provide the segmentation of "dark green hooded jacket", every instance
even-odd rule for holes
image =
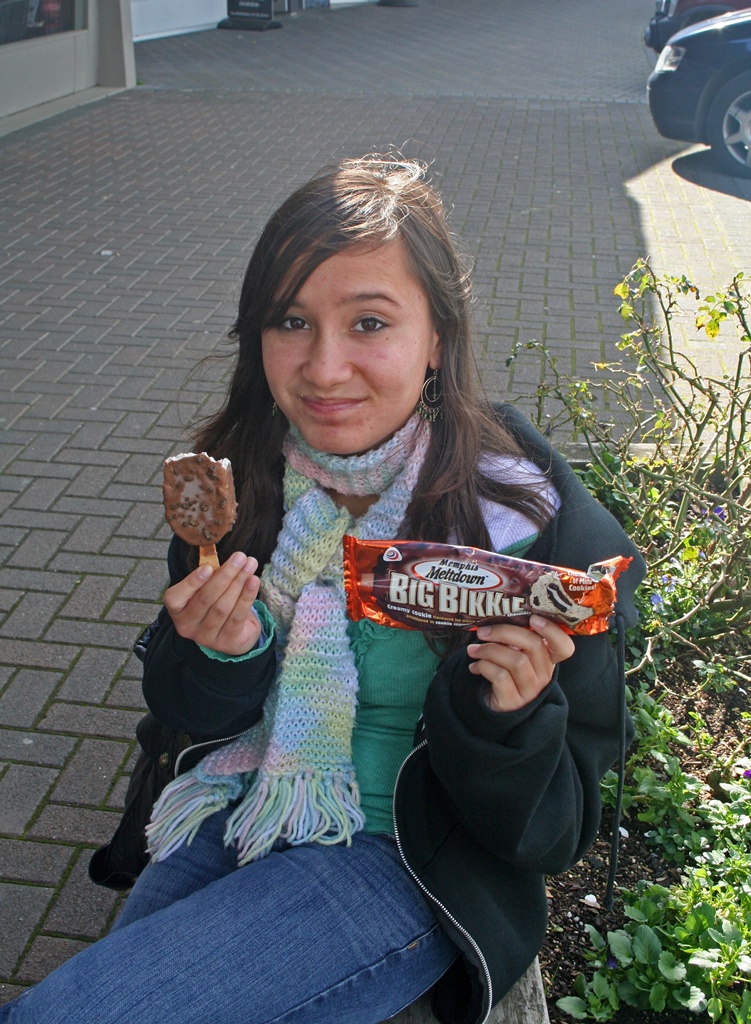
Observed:
[[[516,712],[498,713],[489,710],[483,698],[484,680],[468,671],[469,657],[462,651],[452,656],[439,669],[429,689],[424,709],[422,738],[400,771],[394,802],[399,846],[405,863],[437,907],[438,916],[464,954],[433,992],[434,1013],[447,1024],[479,1024],[533,961],[543,942],[547,920],[545,875],[563,872],[580,860],[592,844],[599,826],[601,809],[599,780],[617,760],[623,719],[623,679],[612,636],[575,637],[575,655],[559,665],[552,681],[536,700]],[[633,557],[631,565],[617,580],[617,614],[626,628],[636,623],[633,594],[645,571],[643,559],[614,518],[592,498],[567,464],[517,411],[505,405],[500,411],[503,422],[521,444],[527,457],[550,475],[562,501],[557,516],[524,557],[530,560],[582,570],[616,554]],[[632,741],[633,726],[626,716],[625,743]]]

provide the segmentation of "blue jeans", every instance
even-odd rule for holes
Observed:
[[[238,870],[233,849],[226,850],[221,840],[227,813],[217,813],[203,825],[191,846],[183,846],[164,862],[150,865],[138,880],[111,934],[75,956],[0,1011],[1,1024],[260,1024],[377,1024],[420,996],[446,971],[458,952],[437,923],[434,914],[402,864],[395,843],[389,837],[357,834],[351,847],[312,845],[279,849],[263,859]]]

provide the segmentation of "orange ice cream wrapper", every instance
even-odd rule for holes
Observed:
[[[539,614],[559,624],[570,635],[591,635],[606,631],[615,608],[617,576],[627,568],[632,559],[620,555],[590,566],[586,572],[543,564],[471,547],[418,541],[362,540],[344,535],[344,574],[348,616],[354,621],[366,618],[383,625],[406,629],[433,630],[459,629],[474,630],[479,626],[500,623],[527,625],[531,614]]]

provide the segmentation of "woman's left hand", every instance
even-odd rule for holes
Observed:
[[[528,628],[511,624],[501,624],[477,628],[477,638],[484,642],[471,644],[466,648],[471,660],[469,670],[474,674],[483,676],[490,684],[485,700],[491,710],[503,712],[514,711],[530,703],[550,682],[557,664],[571,657],[574,652],[574,644],[571,636],[554,623],[538,615],[531,615]]]

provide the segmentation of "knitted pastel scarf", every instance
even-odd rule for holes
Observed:
[[[292,844],[347,842],[364,824],[351,754],[351,736],[355,717],[358,677],[348,638],[342,562],[342,535],[348,531],[365,540],[397,537],[427,450],[430,428],[416,416],[380,448],[358,456],[333,456],[313,450],[292,427],[285,442],[284,517],[276,548],[262,576],[260,593],[277,626],[277,673],[260,722],[238,739],[207,755],[194,769],[175,780],[164,790],[146,830],[151,858],[163,861],[184,842],[190,842],[209,815],[236,803],[225,832],[225,844],[237,843],[239,866],[266,855],[279,838]],[[325,489],[348,495],[381,495],[358,521],[330,498]]]

